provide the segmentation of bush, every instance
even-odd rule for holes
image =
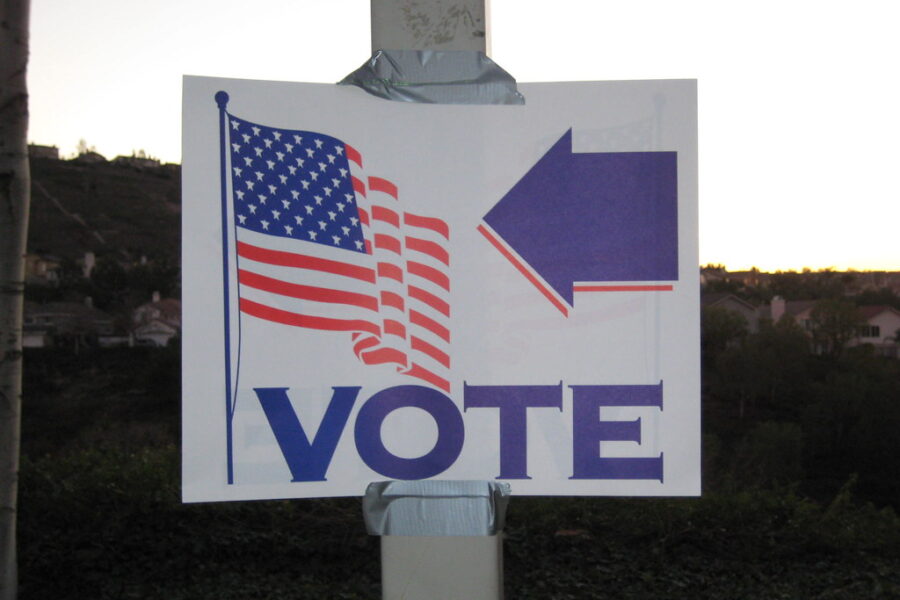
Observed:
[[[378,598],[378,540],[366,535],[358,499],[182,505],[179,498],[178,451],[174,446],[133,452],[101,447],[60,457],[23,461],[20,501],[20,549],[21,591],[23,598],[213,598]]]
[[[777,422],[762,422],[752,428],[737,447],[733,475],[742,483],[764,487],[784,486],[801,480],[803,476],[803,434],[799,425],[793,423]]]

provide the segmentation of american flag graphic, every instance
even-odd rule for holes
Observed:
[[[362,154],[347,143],[323,133],[267,127],[226,114],[228,137],[227,142],[235,248],[239,307],[241,315],[289,326],[328,331],[345,338],[348,350],[366,365],[392,365],[399,372],[416,378],[446,392],[450,392],[450,284],[449,227],[443,220],[403,210],[397,185],[388,179],[365,173]]]

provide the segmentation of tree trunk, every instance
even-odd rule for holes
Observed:
[[[0,0],[0,119],[0,600],[15,600],[18,586],[16,548],[17,488],[19,462],[22,362],[22,326],[24,283],[24,265],[30,192],[30,179],[27,148],[28,102],[26,83],[26,70],[28,58],[29,0]]]

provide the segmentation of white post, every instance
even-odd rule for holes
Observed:
[[[382,599],[387,600],[497,600],[503,599],[502,532],[492,536],[421,536],[411,537],[392,535],[381,536],[382,584]]]
[[[489,54],[489,41],[487,0],[371,0],[371,15],[372,53],[379,49],[398,50],[479,51]]]
[[[427,481],[376,481],[369,485],[363,500],[364,515],[369,533],[381,536],[382,593],[385,600],[498,600],[503,599],[502,534],[509,491],[508,485],[489,481]]]
[[[382,587],[384,600],[499,600],[503,599],[502,536],[502,532],[492,536],[433,536],[381,535]],[[371,14],[372,50],[420,50],[488,52],[489,44],[486,0],[371,0]]]

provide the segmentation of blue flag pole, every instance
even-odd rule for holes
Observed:
[[[224,340],[226,420],[226,438],[227,482],[230,486],[233,482],[233,451],[232,428],[233,404],[231,382],[231,352],[230,311],[229,261],[228,242],[228,210],[226,168],[226,140],[228,116],[226,110],[229,97],[225,91],[220,91],[215,94],[215,99],[219,109],[220,133],[220,170],[222,233],[223,294],[224,308]]]

